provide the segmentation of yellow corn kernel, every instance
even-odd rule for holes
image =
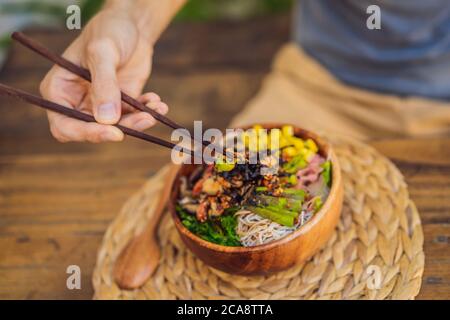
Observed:
[[[313,158],[316,153],[309,149],[305,148],[301,150],[300,153],[308,162],[310,162],[312,158]]]
[[[247,132],[243,132],[241,136],[242,140],[242,142],[246,148],[247,147],[249,146],[250,138]]]
[[[302,150],[304,147],[304,141],[300,138],[294,137],[294,136],[289,138],[289,141],[297,150],[298,151]]]
[[[249,150],[252,151],[258,151],[258,135],[256,131],[254,130],[250,130],[249,135],[250,139],[249,144]]]
[[[297,176],[295,174],[290,176],[289,175],[288,182],[292,185],[296,185],[298,182]]]
[[[270,150],[279,149],[280,147],[280,143],[281,131],[278,129],[273,129],[269,132],[268,143],[268,147]]]
[[[296,148],[294,147],[288,147],[283,150],[283,154],[289,157],[291,157],[295,156],[298,152]]]
[[[279,147],[282,148],[286,147],[287,146],[291,145],[288,140],[284,137],[284,136],[283,134],[280,138],[280,140]]]
[[[262,150],[267,149],[268,143],[269,143],[268,138],[267,132],[261,129],[258,135],[258,144],[259,150]]]
[[[280,156],[280,152],[278,149],[276,152],[275,150],[272,154],[273,156],[279,158]]]
[[[261,129],[263,129],[263,127],[261,125],[257,124],[253,126],[253,128],[256,132],[257,131]]]
[[[281,130],[278,128],[274,128],[270,130],[270,134],[272,135],[276,135],[281,136]]]
[[[243,136],[245,137],[244,140],[245,145],[248,149],[250,151],[257,151],[258,149],[258,137],[255,130],[251,129],[244,132]]]
[[[317,153],[318,149],[318,148],[315,142],[311,139],[307,139],[305,143],[306,147],[310,150],[315,153]]]
[[[292,126],[288,125],[284,125],[283,127],[282,125],[282,132],[284,136],[289,137],[293,136],[294,134],[294,128]]]
[[[248,146],[248,150],[251,151],[258,151],[258,140],[255,138],[250,138],[249,144]]]
[[[232,170],[235,166],[235,162],[237,162],[233,159],[231,162],[225,157],[220,157],[216,159],[215,168],[220,172],[227,172]]]

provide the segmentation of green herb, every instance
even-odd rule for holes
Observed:
[[[239,208],[230,208],[226,210],[222,216],[216,219],[210,219],[205,222],[199,222],[196,217],[186,212],[181,206],[177,206],[176,209],[180,217],[182,224],[190,231],[206,241],[226,246],[241,246],[241,244],[235,230],[237,225],[237,220],[234,214]]]
[[[322,175],[324,181],[328,187],[331,187],[331,174],[332,166],[331,161],[326,161],[320,166],[323,168]]]
[[[259,186],[257,187],[256,188],[256,192],[264,192],[268,190],[268,188],[263,186]]]
[[[307,166],[307,162],[305,159],[303,155],[300,154],[296,156],[292,158],[293,159],[283,165],[283,167],[284,171],[291,174],[295,174],[298,170],[305,168]]]
[[[235,206],[228,208],[224,210],[224,214],[222,215],[234,215],[238,210],[239,212],[240,207],[236,206]]]
[[[313,200],[313,204],[314,212],[316,212],[320,210],[323,205],[322,199],[319,197],[315,197]]]
[[[236,217],[233,215],[224,215],[220,217],[220,222],[223,229],[227,238],[227,243],[232,243],[228,245],[234,244],[234,246],[240,246],[240,240],[238,236],[235,231],[238,223]]]

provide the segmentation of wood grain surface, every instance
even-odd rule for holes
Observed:
[[[128,197],[167,161],[170,151],[130,138],[120,144],[59,144],[50,137],[45,112],[22,103],[0,97],[0,299],[91,299],[93,292],[90,280],[98,248],[105,229]],[[186,23],[173,25],[164,34],[156,49],[154,70],[146,88],[159,93],[171,108],[169,115],[172,119],[191,128],[193,119],[203,119],[207,127],[224,127],[235,113],[256,93],[264,74],[268,72],[273,55],[289,37],[289,18],[275,17],[236,23]],[[386,140],[371,142],[378,150],[393,160],[405,176],[412,198],[418,206],[424,228],[426,261],[422,289],[418,299],[450,299],[450,137],[443,139]],[[50,67],[49,63],[15,44],[6,65],[0,73],[0,82],[36,93],[40,81]],[[26,33],[60,53],[76,36],[76,32],[32,29]],[[70,265],[79,265],[82,273],[82,290],[67,290],[66,285],[66,268]],[[158,124],[148,132],[166,138],[170,132]]]

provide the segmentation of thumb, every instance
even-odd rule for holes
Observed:
[[[121,116],[121,95],[116,73],[117,66],[119,62],[119,54],[115,46],[110,41],[98,41],[88,46],[88,67],[91,73],[92,81],[90,93],[93,110],[93,114],[97,122],[104,124],[114,124],[118,122]]]

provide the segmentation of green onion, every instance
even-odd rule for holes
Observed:
[[[278,198],[278,206],[283,207],[287,207],[287,199],[285,198]]]
[[[297,185],[298,181],[297,177],[294,173],[293,175],[290,175],[288,181],[290,184],[294,186]]]
[[[293,211],[289,210],[274,206],[270,206],[265,207],[264,208],[278,214],[280,214],[295,217],[293,218],[297,218],[299,214],[298,212]]]
[[[328,187],[331,187],[331,178],[332,178],[331,174],[332,166],[331,161],[326,161],[320,166],[323,168],[322,175],[324,181]]]
[[[294,226],[294,217],[292,216],[282,214],[275,212],[272,211],[266,208],[256,207],[249,207],[248,209],[264,218],[266,218],[280,224],[285,226],[292,227]]]
[[[320,210],[323,205],[323,202],[321,198],[319,197],[315,197],[313,200],[314,213],[315,212],[316,212]]]
[[[306,195],[306,191],[301,189],[296,189],[288,188],[283,190],[283,196],[284,196],[288,198],[293,198],[298,199],[302,201],[304,200]]]
[[[301,199],[294,199],[282,197],[275,197],[267,195],[257,195],[255,199],[256,200],[258,204],[268,206],[273,206],[289,210],[290,211],[300,211],[302,203]]]

